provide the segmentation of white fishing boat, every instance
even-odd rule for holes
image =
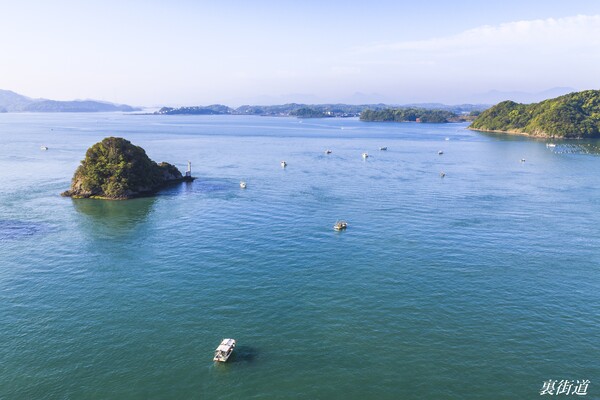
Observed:
[[[548,148],[555,148],[556,146],[556,144],[552,143],[547,143],[546,146]]]
[[[450,139],[451,138],[447,137],[446,136],[445,141],[449,141]]]
[[[386,147],[380,147],[379,150],[382,151],[387,151],[388,148]]]
[[[245,189],[246,189],[247,185],[245,181],[241,181],[240,184],[240,188]]]
[[[286,161],[281,161],[280,164],[282,168],[285,168],[287,165]]]
[[[223,339],[219,346],[216,348],[214,356],[213,361],[220,362],[226,362],[232,353],[236,345],[236,340],[229,338],[225,338],[227,339]]]
[[[328,149],[324,152],[327,154],[331,154],[332,152],[332,150]]]
[[[344,230],[347,228],[347,222],[343,220],[338,220],[333,227],[335,231],[339,231]]]
[[[49,150],[48,149],[48,147],[47,146],[43,146],[43,145],[39,148],[43,151]]]
[[[444,153],[441,149],[439,152],[438,150],[438,155],[440,155],[444,154]]]
[[[526,160],[527,159],[523,158],[520,160],[522,163],[526,161]]]
[[[368,153],[364,152],[366,153],[362,153],[362,157],[363,159],[367,159],[369,157]]]

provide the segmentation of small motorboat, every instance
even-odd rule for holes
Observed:
[[[379,150],[382,151],[387,151],[388,148],[386,147],[380,147]]]
[[[443,178],[447,175],[443,172],[440,172],[440,177]]]
[[[47,151],[48,149],[48,147],[47,146],[43,146],[43,145],[39,148],[43,151]]]
[[[446,136],[445,141],[449,141],[450,139],[451,138],[447,137]]]
[[[225,338],[216,349],[214,356],[213,361],[220,362],[226,362],[232,353],[236,345],[236,340],[229,338]]]
[[[363,159],[367,159],[369,157],[368,153],[364,152],[366,153],[362,153],[362,157]]]
[[[285,168],[287,165],[286,161],[281,161],[280,164],[282,168]]]
[[[332,152],[332,150],[328,149],[325,151],[325,154],[331,154]]]
[[[438,150],[438,155],[443,155],[444,153],[441,149],[439,152]]]
[[[523,157],[520,161],[521,163],[522,161],[522,163],[526,161],[525,157],[524,159]]]
[[[347,228],[347,222],[343,220],[338,220],[335,224],[333,228],[335,231],[339,231],[344,230]]]
[[[247,185],[245,181],[241,181],[240,184],[240,188],[245,189],[246,189]]]
[[[556,146],[556,144],[552,143],[547,143],[546,146],[548,148],[555,148]]]

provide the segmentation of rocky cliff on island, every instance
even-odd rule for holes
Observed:
[[[75,172],[69,189],[61,195],[76,198],[95,198],[121,200],[144,196],[154,193],[168,184],[192,180],[192,176],[183,176],[175,166],[165,162],[158,164],[150,159],[143,148],[134,145],[126,139],[114,137],[108,137],[95,144],[87,150],[85,158]]]

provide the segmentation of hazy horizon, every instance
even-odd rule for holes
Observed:
[[[0,66],[0,87],[31,97],[59,100],[92,99],[145,107],[220,104],[235,106],[246,104],[319,103],[441,103],[450,104],[475,103],[490,91],[538,93],[554,88],[600,89],[597,73],[600,66],[600,2],[580,0],[570,2],[548,1],[541,5],[523,4],[514,0],[499,2],[458,1],[451,4],[437,0],[422,4],[382,1],[371,4],[335,1],[287,4],[271,1],[259,1],[249,4],[238,1],[227,1],[211,5],[179,0],[168,5],[155,1],[134,1],[123,4],[111,0],[98,4],[83,4],[63,0],[50,4],[35,0],[3,4],[0,47],[4,58]]]

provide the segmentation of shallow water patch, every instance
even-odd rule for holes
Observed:
[[[4,241],[17,240],[24,238],[32,237],[37,235],[44,234],[50,231],[50,226],[44,223],[32,222],[29,221],[0,219],[0,242]]]

